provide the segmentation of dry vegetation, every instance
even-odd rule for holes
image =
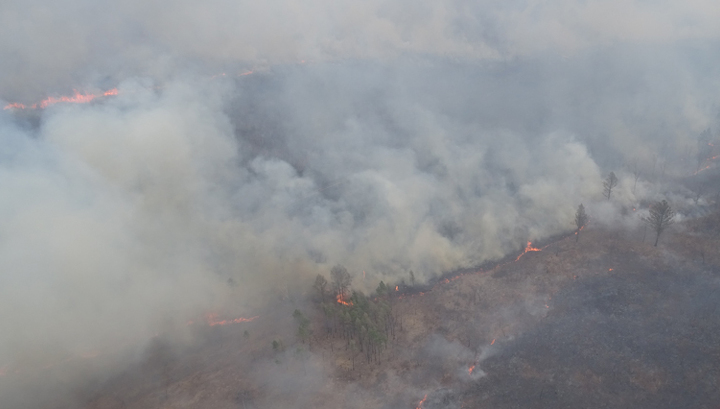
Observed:
[[[380,355],[379,361],[369,363],[348,347],[345,339],[324,333],[322,311],[313,305],[284,302],[263,314],[258,321],[222,327],[204,328],[195,335],[203,340],[191,348],[165,348],[160,338],[148,352],[146,362],[122,375],[100,382],[88,392],[88,409],[133,408],[251,408],[312,407],[413,408],[427,394],[423,408],[640,407],[654,408],[709,407],[720,400],[720,321],[718,317],[720,257],[717,250],[720,241],[714,215],[674,225],[655,248],[650,238],[642,242],[643,231],[606,231],[598,228],[585,230],[578,243],[573,236],[549,242],[542,252],[528,252],[515,262],[513,257],[496,266],[437,284],[430,290],[391,294],[393,307],[400,321],[400,329]],[[313,335],[308,343],[298,342],[291,314],[298,307],[312,318]],[[284,350],[270,347],[274,339],[283,340]]]

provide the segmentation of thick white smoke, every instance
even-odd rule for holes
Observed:
[[[5,193],[2,203],[3,244],[0,249],[2,316],[7,330],[3,331],[0,353],[3,361],[21,358],[20,351],[47,350],[50,345],[76,353],[87,352],[109,342],[128,341],[138,334],[150,335],[158,331],[158,318],[181,321],[200,308],[209,310],[222,285],[214,271],[211,243],[227,207],[217,192],[229,179],[236,146],[229,127],[212,100],[183,86],[169,86],[161,96],[138,90],[137,94],[92,107],[60,106],[46,111],[40,128],[32,131],[5,124],[2,134],[3,152],[1,184]]]
[[[717,134],[718,6],[700,0],[679,5],[614,2],[401,2],[213,2],[126,2],[119,4],[88,2],[4,2],[0,16],[0,99],[28,104],[75,89],[105,89],[118,86],[118,95],[83,105],[60,104],[29,114],[6,109],[0,113],[0,317],[0,373],[41,354],[73,355],[146,339],[166,326],[181,326],[198,315],[223,308],[247,311],[260,303],[266,291],[293,292],[308,278],[341,262],[356,276],[356,288],[373,289],[380,280],[406,280],[411,269],[420,280],[504,256],[532,241],[572,229],[576,205],[584,202],[595,220],[615,220],[619,207],[654,198],[664,188],[648,183],[663,173],[676,178],[696,170],[697,135],[709,126]],[[613,169],[621,179],[614,204],[601,203],[602,179]],[[644,175],[635,187],[631,169],[636,162]]]

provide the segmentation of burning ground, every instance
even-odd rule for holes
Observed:
[[[719,243],[717,235],[700,232],[711,217],[677,225],[656,248],[642,240],[643,230],[610,231],[600,228],[586,229],[578,242],[571,236],[542,244],[542,251],[528,252],[516,262],[516,256],[478,272],[464,271],[460,277],[419,291],[406,285],[402,297],[392,293],[394,310],[401,322],[395,338],[391,338],[377,362],[369,362],[347,347],[346,339],[324,333],[322,313],[300,299],[283,300],[255,321],[223,326],[198,328],[196,342],[184,348],[168,347],[160,337],[146,353],[146,360],[140,365],[82,391],[88,409],[174,407],[255,408],[303,407],[332,408],[463,408],[631,407],[640,408],[714,407],[720,398],[716,381],[720,375],[720,321],[717,317],[720,285],[720,255],[714,250]],[[297,340],[291,311],[299,307],[312,317],[313,335],[307,344]],[[270,341],[279,339],[282,345],[274,349]]]

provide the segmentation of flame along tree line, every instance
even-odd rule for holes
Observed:
[[[364,354],[367,362],[379,362],[380,355],[387,346],[388,339],[395,337],[399,321],[393,307],[390,287],[381,281],[377,287],[375,297],[371,298],[360,291],[349,291],[353,279],[345,267],[341,265],[337,265],[331,269],[331,283],[320,273],[313,284],[320,307],[324,314],[324,325],[326,337],[342,337],[346,342],[346,349],[353,350],[353,368],[355,356],[359,353]],[[297,333],[301,338],[302,322]]]
[[[395,338],[395,332],[399,322],[397,315],[393,311],[391,288],[381,281],[376,290],[376,296],[371,299],[359,291],[352,291],[348,297],[351,287],[352,277],[344,266],[336,265],[330,271],[331,280],[330,284],[322,274],[318,274],[313,285],[320,306],[324,314],[325,331],[327,337],[340,336],[347,340],[346,349],[358,350],[365,355],[367,362],[379,362],[379,355],[386,346],[389,338]],[[655,246],[657,246],[660,234],[674,222],[675,212],[665,199],[651,205],[649,214],[641,220],[656,232]],[[296,309],[292,315],[298,323],[298,338],[304,343],[311,340],[313,332],[310,326],[311,321]],[[583,204],[580,204],[575,215],[576,233],[576,241],[579,240],[580,232],[589,220]],[[619,183],[617,178],[612,171],[604,182],[604,195],[609,201],[613,188]],[[273,349],[278,350],[285,349],[281,343],[273,340]],[[415,279],[414,274],[409,272],[414,286]],[[355,355],[353,353],[353,369]]]

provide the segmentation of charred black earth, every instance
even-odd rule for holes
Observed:
[[[587,267],[597,263],[616,267],[606,273],[581,275],[553,294],[545,317],[503,344],[500,350],[481,364],[486,376],[456,392],[443,388],[430,394],[423,408],[476,407],[515,408],[717,408],[720,400],[720,271],[717,266],[704,264],[699,260],[691,260],[668,249],[651,254],[641,254],[630,246],[622,250],[613,245],[610,252],[581,262]]]

